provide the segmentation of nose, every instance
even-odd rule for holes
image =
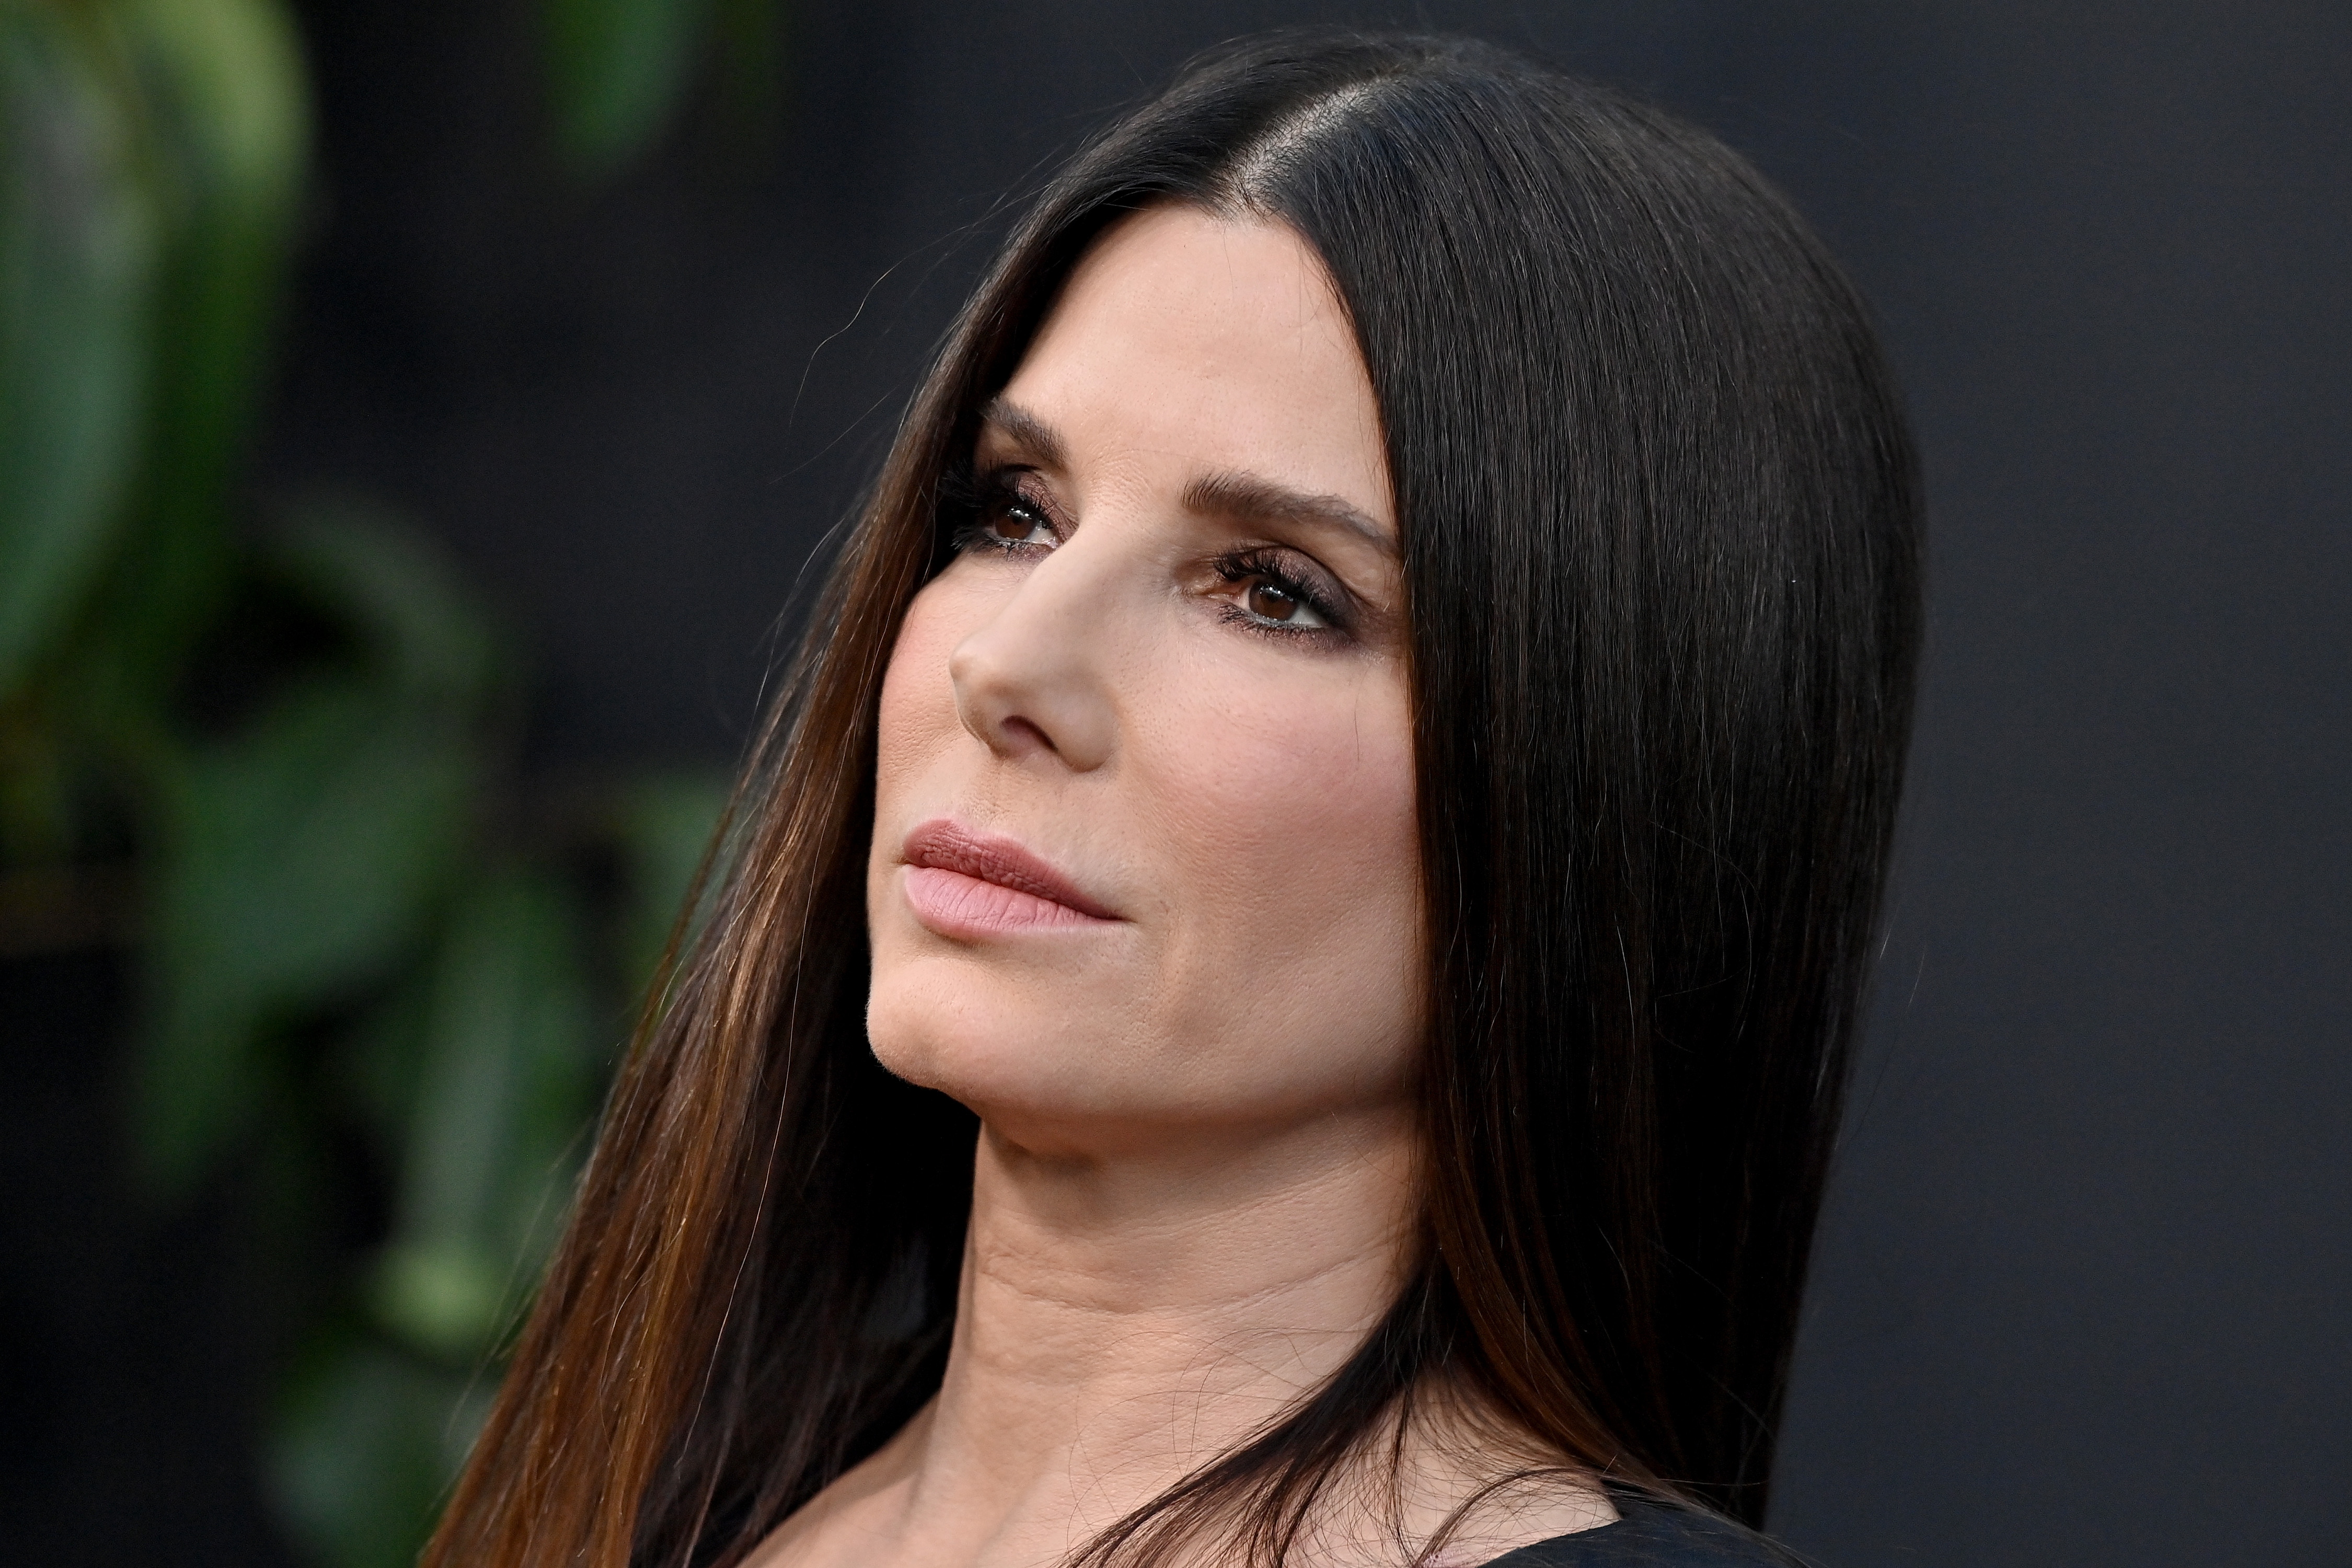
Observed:
[[[1089,772],[1109,762],[1117,742],[1117,711],[1109,684],[1100,609],[1112,586],[1113,563],[1089,560],[1092,553],[1076,540],[1058,548],[1030,570],[992,616],[955,647],[948,664],[962,726],[999,756],[1011,760],[1050,757],[1076,772]]]

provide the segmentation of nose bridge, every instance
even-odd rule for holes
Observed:
[[[949,660],[958,710],[965,728],[1000,755],[1019,756],[1044,749],[1075,769],[1087,772],[1108,762],[1116,743],[1116,711],[1104,643],[1104,611],[1118,591],[1118,562],[1108,531],[1090,527],[1045,556],[998,605],[995,614],[957,645]]]

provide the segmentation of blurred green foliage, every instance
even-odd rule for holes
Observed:
[[[717,102],[738,125],[755,125],[772,115],[777,97],[776,60],[780,14],[774,0],[539,0],[549,112],[555,150],[575,176],[592,180],[608,177],[624,168],[654,143],[692,98],[698,73],[708,70]]]
[[[366,500],[311,498],[257,519],[239,499],[244,443],[263,391],[307,170],[311,128],[302,54],[282,0],[0,0],[0,956],[102,941],[131,945],[145,980],[129,1140],[142,1187],[164,1205],[229,1182],[289,1243],[310,1330],[286,1381],[267,1467],[291,1537],[334,1568],[410,1563],[486,1406],[500,1345],[545,1261],[615,1048],[710,837],[723,794],[712,776],[649,777],[552,797],[516,775],[521,681],[496,623],[423,533]],[[742,84],[766,73],[774,26],[767,0],[542,0],[551,150],[578,175],[608,176],[643,152],[677,116],[714,45]],[[336,1172],[365,1171],[384,1211],[356,1246],[331,1242]]]
[[[679,0],[655,5],[637,0],[541,0],[551,105],[560,150],[583,173],[604,174],[644,144],[669,116],[681,96],[699,31],[706,25],[709,0]]]

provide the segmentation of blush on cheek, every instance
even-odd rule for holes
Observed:
[[[1288,702],[1275,710],[1204,716],[1202,740],[1173,749],[1165,798],[1189,819],[1183,834],[1202,877],[1224,883],[1241,907],[1310,908],[1331,919],[1384,909],[1417,887],[1418,835],[1412,752],[1400,704],[1384,693],[1352,692],[1338,702]]]
[[[1346,1098],[1371,1084],[1402,1084],[1420,1030],[1421,900],[1414,773],[1402,698],[1376,666],[1355,690],[1276,689],[1255,706],[1187,705],[1154,752],[1151,793],[1166,805],[1165,838],[1181,867],[1176,967],[1190,983],[1177,1006],[1182,1034],[1251,1048],[1249,1073],[1286,1099]]]

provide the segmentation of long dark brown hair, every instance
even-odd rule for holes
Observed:
[[[1759,1521],[1811,1237],[1837,1119],[1904,760],[1919,625],[1919,506],[1905,422],[1863,304],[1784,198],[1719,142],[1661,113],[1486,47],[1454,39],[1285,36],[1222,51],[1089,145],[1039,198],[950,335],[835,564],[747,773],[700,936],[676,966],[620,1075],[572,1219],[428,1564],[728,1564],[915,1413],[941,1378],[970,1199],[974,1120],[952,1101],[890,1077],[867,1048],[865,897],[878,686],[903,611],[943,555],[941,480],[969,456],[978,409],[1005,384],[1076,261],[1109,224],[1160,202],[1291,226],[1319,253],[1350,316],[1379,401],[1403,552],[1426,915],[1425,1239],[1407,1286],[1352,1360],[1290,1412],[1094,1543],[1090,1559],[1150,1559],[1198,1527],[1227,1528],[1256,1561],[1278,1558],[1308,1504],[1419,1391],[1443,1381],[1540,1457]]]

